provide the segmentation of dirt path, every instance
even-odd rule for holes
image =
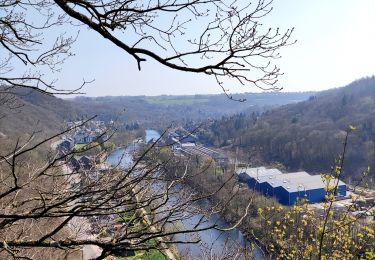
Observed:
[[[161,242],[162,247],[166,249],[163,250],[164,255],[170,260],[177,260],[174,254],[173,253],[164,242],[164,240],[161,236],[156,239],[160,241],[158,242]],[[149,226],[151,231],[155,233],[159,231],[153,226],[150,224],[152,223],[149,218],[148,215],[147,211],[143,208],[141,208],[140,211],[142,212],[144,220],[148,223]],[[136,195],[136,200],[139,201],[138,195]],[[133,193],[137,194],[136,192]]]

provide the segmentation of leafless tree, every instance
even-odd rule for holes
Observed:
[[[158,150],[155,143],[147,147],[134,162],[125,167],[115,166],[108,168],[104,162],[76,167],[69,166],[77,152],[73,150],[62,153],[50,151],[46,153],[43,147],[56,137],[74,131],[79,125],[42,141],[33,144],[32,138],[23,144],[17,143],[12,152],[0,157],[0,231],[0,257],[5,258],[17,258],[35,259],[48,258],[48,255],[65,256],[73,253],[84,246],[94,247],[93,251],[101,252],[97,259],[102,259],[110,255],[121,255],[133,251],[159,250],[172,260],[175,256],[170,249],[170,244],[187,243],[199,243],[199,238],[190,237],[186,239],[177,240],[173,237],[178,234],[189,234],[213,228],[221,228],[216,224],[208,224],[203,217],[221,210],[217,208],[206,210],[196,206],[199,201],[205,200],[221,189],[224,185],[210,194],[203,194],[180,188],[187,178],[200,176],[189,174],[190,170],[186,165],[184,172],[171,178],[171,168],[167,166],[171,159],[162,162],[158,156]],[[197,214],[203,215],[193,228],[179,225]],[[48,159],[38,163],[31,163],[33,157],[38,149]],[[92,146],[84,149],[81,153],[93,148]],[[92,162],[99,161],[95,157]]]
[[[53,3],[46,1],[22,1],[2,0],[0,3],[0,9],[1,13],[0,24],[1,35],[0,39],[1,47],[3,54],[0,61],[0,79],[1,93],[6,92],[8,93],[16,87],[30,88],[51,93],[70,92],[57,89],[53,81],[49,82],[43,79],[43,75],[40,70],[45,67],[52,71],[57,71],[66,58],[72,55],[70,51],[71,46],[75,40],[75,37],[65,37],[65,33],[60,33],[55,40],[50,40],[45,38],[45,34],[56,27],[61,25],[66,22],[66,15],[60,14],[55,14],[53,10]],[[19,62],[23,64],[25,69],[16,69]]]
[[[176,70],[214,76],[225,93],[230,97],[224,85],[223,78],[233,78],[243,85],[251,84],[263,89],[279,89],[276,85],[280,70],[269,61],[279,57],[278,50],[289,44],[292,29],[280,34],[279,30],[263,29],[261,19],[271,11],[271,2],[260,0],[254,5],[246,3],[211,0],[183,0],[147,1],[125,0],[118,1],[0,0],[0,39],[2,54],[0,60],[0,98],[9,109],[19,108],[14,97],[20,87],[49,94],[65,94],[78,93],[80,87],[73,90],[66,90],[56,87],[56,80],[47,80],[44,74],[60,70],[62,63],[72,54],[70,50],[77,38],[65,33],[66,26],[85,26],[91,29],[134,58],[139,69],[146,59],[153,59],[163,66]],[[167,245],[171,243],[196,243],[196,240],[186,241],[169,240],[176,234],[191,233],[216,227],[216,225],[206,225],[203,218],[191,229],[175,229],[172,224],[191,217],[196,211],[195,203],[212,195],[181,191],[180,185],[189,175],[189,169],[185,168],[185,173],[173,179],[164,174],[165,165],[170,161],[143,160],[156,145],[149,146],[128,169],[102,169],[100,164],[88,169],[69,170],[68,165],[78,152],[74,150],[61,154],[49,149],[51,142],[60,136],[75,130],[76,126],[43,140],[36,141],[33,134],[26,142],[17,141],[12,150],[0,156],[0,258],[47,258],[52,256],[69,254],[75,249],[87,245],[97,246],[101,253],[99,259],[111,255],[121,255],[125,251],[159,249],[172,258]]]
[[[24,87],[52,93],[69,93],[73,91],[56,88],[55,81],[50,82],[44,79],[43,68],[54,71],[59,70],[65,59],[72,55],[70,50],[77,37],[65,34],[68,24],[85,25],[130,55],[136,60],[138,68],[141,69],[141,65],[148,57],[169,68],[187,72],[200,73],[214,76],[225,92],[222,78],[234,78],[241,84],[252,84],[263,89],[277,89],[276,82],[281,73],[279,68],[270,62],[279,57],[279,49],[289,44],[289,40],[293,29],[280,34],[279,29],[264,28],[260,21],[272,10],[271,1],[260,0],[254,5],[246,2],[234,1],[201,0],[147,1],[128,0],[116,1],[52,1],[48,0],[30,1],[17,1],[1,0],[0,5],[2,14],[0,26],[2,32],[0,40],[1,48],[4,52],[0,65],[0,83],[3,92],[9,92],[12,87]],[[17,63],[25,65],[26,73],[14,68]],[[53,37],[52,33],[60,32],[53,41],[45,37]]]
[[[55,80],[47,80],[44,74],[59,71],[61,65],[71,54],[70,49],[77,36],[67,36],[62,31],[53,39],[47,39],[46,35],[57,27],[67,22],[66,15],[60,14],[56,14],[53,10],[53,3],[46,1],[34,1],[0,0],[0,48],[1,52],[0,63],[0,107],[3,109],[18,110],[22,105],[17,96],[22,95],[19,90],[25,88],[51,94],[61,93],[66,94],[78,92],[79,87],[74,90],[65,90],[57,88]],[[7,113],[0,111],[0,118],[4,118]]]
[[[271,65],[270,60],[279,57],[279,49],[287,44],[293,29],[280,34],[279,29],[274,30],[268,29],[264,30],[261,25],[261,19],[271,11],[271,1],[260,0],[254,5],[248,2],[232,1],[200,0],[128,1],[63,1],[57,0],[56,3],[71,17],[88,26],[106,39],[132,56],[136,60],[139,70],[142,64],[148,58],[153,59],[163,65],[176,70],[213,75],[225,92],[221,77],[230,77],[235,79],[243,85],[250,83],[262,89],[276,89],[275,85],[277,78],[281,73],[278,67]]]

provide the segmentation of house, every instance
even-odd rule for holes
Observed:
[[[75,134],[73,138],[74,138],[75,145],[76,144],[86,144],[88,143],[87,136],[86,132],[82,130],[79,131]]]
[[[70,163],[71,168],[75,171],[84,170],[89,170],[93,168],[93,164],[91,159],[87,156],[75,156],[71,158]]]
[[[95,132],[90,132],[86,130],[81,129],[75,134],[73,138],[75,144],[87,144],[96,141],[99,137],[101,135]]]
[[[184,136],[180,137],[179,141],[182,143],[193,143],[195,144],[197,140],[196,141],[196,137],[192,135],[187,135],[189,136]]]
[[[74,145],[73,140],[71,139],[63,139],[56,147],[57,150],[61,152],[66,153],[72,150]]]

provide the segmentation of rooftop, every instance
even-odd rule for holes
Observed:
[[[264,167],[258,167],[256,168],[241,168],[236,171],[237,174],[245,173],[249,176],[253,178],[259,179],[261,178],[273,176],[282,174],[282,172],[276,169],[268,169]]]
[[[274,188],[279,187],[283,188],[289,192],[295,192],[307,190],[311,190],[325,188],[327,185],[323,181],[320,175],[311,175],[307,172],[303,171],[288,173],[283,173],[276,169],[268,169],[264,167],[258,167],[256,168],[241,168],[236,171],[237,174],[245,173],[252,178],[257,179],[258,183],[262,183],[266,182]],[[346,184],[339,180],[339,186]]]

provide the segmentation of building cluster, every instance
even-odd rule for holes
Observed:
[[[223,164],[228,163],[229,160],[227,156],[218,152],[203,146],[197,145],[195,146],[190,146],[184,147],[181,149],[183,153],[188,155],[191,156],[195,156],[196,155],[211,158],[216,162],[220,164]]]
[[[68,134],[64,135],[57,145],[57,150],[62,151],[69,151],[73,149],[77,145],[84,144],[88,144],[97,140],[106,132],[106,127],[104,121],[90,121],[84,124],[83,125],[83,121],[76,121],[72,122],[67,123],[68,128],[73,128]]]
[[[310,203],[316,203],[325,201],[327,193],[327,183],[325,183],[320,175],[311,175],[304,171],[288,173],[283,173],[277,169],[268,169],[264,167],[259,167],[257,168],[241,168],[236,170],[239,180],[246,183],[249,187],[249,188],[257,191],[267,196],[276,198],[281,204],[288,205],[294,205],[299,200],[303,199]],[[335,195],[342,198],[346,197],[346,192],[347,188],[345,183],[339,180],[332,180],[332,185],[334,181],[338,181],[338,187]]]
[[[196,136],[183,129],[177,129],[168,133],[167,144],[171,145],[173,150],[179,150],[185,147],[191,147],[196,146],[198,139]]]
[[[171,131],[168,135],[167,143],[172,146],[172,149],[176,152],[188,156],[200,156],[212,159],[219,164],[223,164],[228,163],[229,160],[227,156],[223,154],[203,146],[197,144],[198,138],[194,135],[183,129],[180,129],[175,131]]]

